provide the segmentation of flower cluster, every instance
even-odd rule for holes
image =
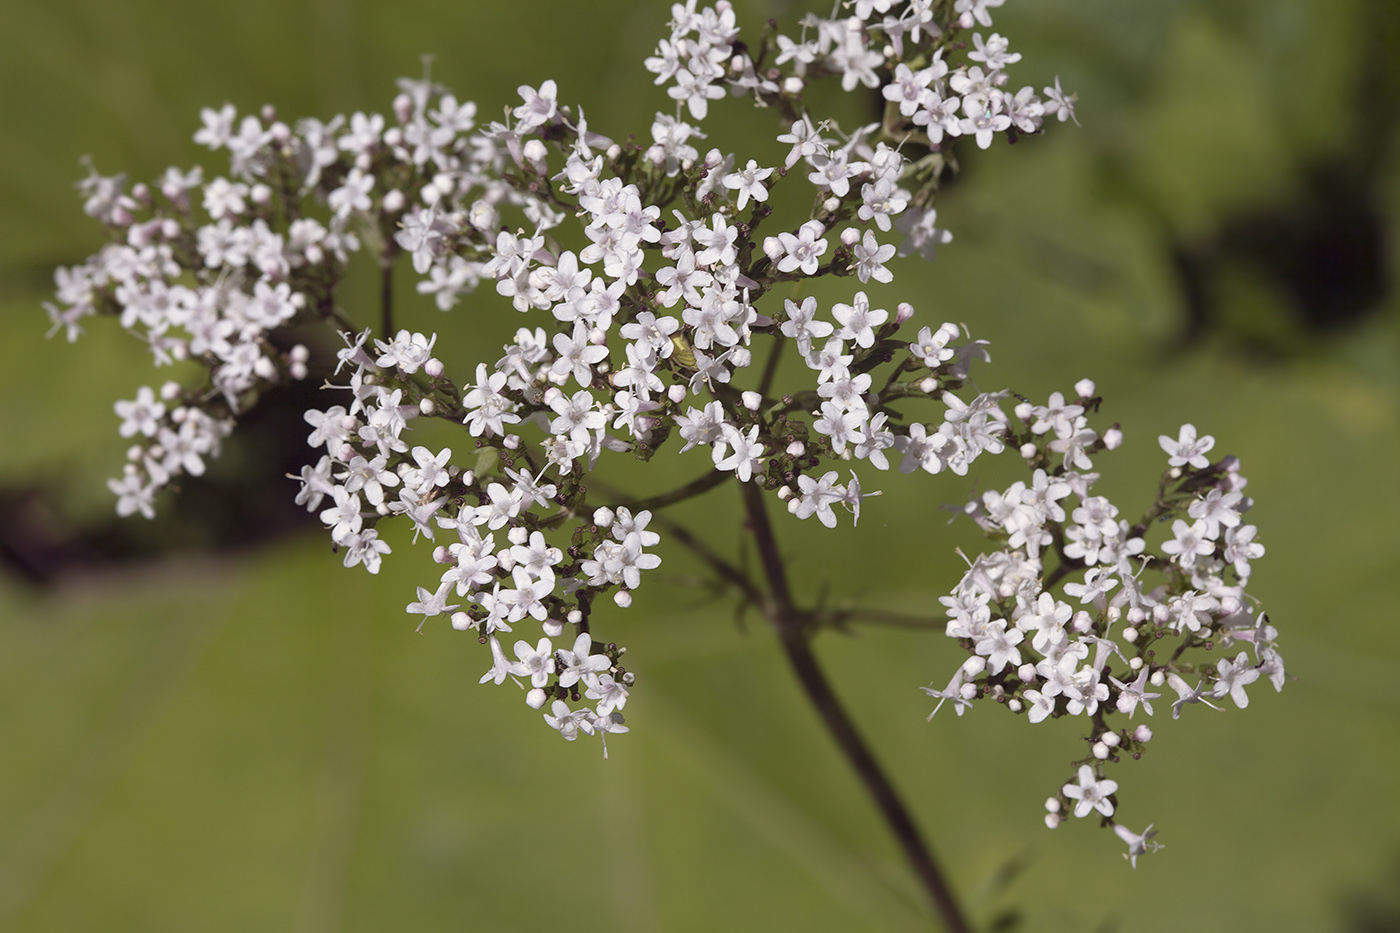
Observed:
[[[1139,709],[1150,718],[1165,685],[1175,694],[1170,713],[1175,720],[1184,706],[1229,698],[1241,709],[1248,705],[1247,687],[1264,675],[1280,690],[1286,678],[1273,627],[1245,591],[1253,561],[1265,553],[1243,516],[1251,506],[1237,459],[1208,460],[1215,440],[1184,424],[1177,438],[1158,439],[1169,458],[1152,507],[1132,525],[1108,498],[1094,494],[1093,454],[1119,446],[1123,437],[1115,425],[1100,435],[1088,425],[1087,413],[1099,407],[1093,382],[1083,380],[1073,401],[1056,392],[1044,406],[1023,402],[1015,411],[1015,441],[1033,474],[1031,481],[984,493],[965,510],[1002,548],[977,556],[950,595],[942,598],[948,618],[946,629],[970,654],[943,689],[922,688],[941,705],[951,700],[959,716],[977,699],[990,698],[1034,723],[1064,716],[1084,716],[1090,727],[1090,754],[1076,763],[1078,776],[1047,801],[1047,826],[1055,827],[1071,803],[1075,818],[1097,813],[1112,825],[1118,782],[1101,777],[1104,762],[1139,757],[1154,733],[1145,723],[1131,724]],[[1170,520],[1171,536],[1150,545],[1154,530]],[[1144,838],[1115,826],[1132,848]],[[1205,657],[1220,648],[1224,657]]]
[[[1090,488],[1089,456],[1117,441],[1085,428],[1082,404],[1004,410],[1010,391],[969,392],[971,365],[989,360],[985,345],[951,323],[907,329],[915,309],[883,302],[875,287],[893,280],[895,255],[932,256],[952,235],[936,226],[935,194],[960,136],[983,148],[1073,116],[1073,100],[1055,86],[1011,92],[1007,68],[1020,60],[1000,33],[981,34],[999,0],[855,0],[826,20],[808,15],[796,40],[772,30],[742,42],[731,6],[673,5],[671,32],[645,64],[676,105],[655,115],[648,143],[618,143],[598,133],[550,80],[519,88],[519,104],[481,125],[475,108],[429,80],[403,80],[388,113],[283,123],[272,109],[240,117],[231,105],[205,112],[196,141],[229,157],[227,177],[172,169],[155,188],[94,175],[83,183],[87,212],[107,226],[115,241],[79,268],[58,271],[59,301],[48,313],[73,339],[88,315],[111,314],[150,346],[157,366],[191,362],[205,371],[198,385],[140,389],[134,402],[118,402],[123,436],[141,436],[117,491],[119,512],[152,514],[155,493],[179,472],[198,473],[237,419],[270,386],[320,367],[337,396],[305,414],[316,462],[301,470],[296,502],[319,516],[346,565],[377,573],[389,549],[379,525],[400,521],[431,546],[437,581],[419,587],[407,613],[473,633],[492,658],[482,682],[513,683],[563,738],[627,731],[621,714],[635,680],[618,645],[593,638],[593,608],[604,595],[624,609],[659,558],[653,511],[732,480],[772,493],[797,517],[835,527],[839,505],[857,518],[866,493],[852,466],[964,475],[980,456],[1018,447],[1037,469],[1033,483],[988,496],[974,517],[1007,540],[1007,551],[979,560],[950,601],[950,631],[976,655],[942,694],[962,706],[973,694],[991,691],[1034,717],[1097,712],[1106,694],[1108,627],[1121,616],[1146,637],[1180,620],[1188,641],[1242,633],[1240,596],[1220,582],[1217,563],[1243,579],[1258,548],[1238,521],[1241,481],[1232,470],[1196,465],[1201,446],[1183,437],[1175,454],[1194,467],[1183,489],[1215,489],[1150,566],[1168,570],[1169,589],[1148,592],[1127,567],[1145,545]],[[450,373],[431,330],[397,329],[386,297],[378,331],[353,324],[335,300],[347,263],[363,252],[386,271],[406,256],[420,292],[446,313],[476,287],[493,288],[523,319],[499,358]],[[778,113],[781,165],[700,144],[712,103],[743,96]],[[671,443],[700,474],[680,489],[645,500],[614,492],[588,476],[609,457],[649,458]],[[847,129],[808,111],[804,90],[829,75],[846,90],[879,89],[885,107],[877,122]],[[1051,548],[1085,575],[1082,600],[1100,614],[1062,610],[1039,563]],[[436,451],[411,441],[417,418],[456,425],[462,443]],[[290,333],[317,325],[335,331],[344,347],[320,364]],[[799,286],[821,276],[857,280],[825,310]],[[1102,809],[1112,789],[1081,781],[1074,798]],[[775,386],[783,354],[796,354],[803,376]],[[1148,675],[1186,677],[1192,669],[1174,659],[1169,667],[1147,660]],[[1074,491],[1084,503],[1070,524],[1058,503]],[[508,653],[501,635],[534,630]],[[1218,676],[1247,684],[1238,662]],[[1256,629],[1255,649],[1267,650],[1272,634]],[[1078,665],[1092,643],[1098,663]]]

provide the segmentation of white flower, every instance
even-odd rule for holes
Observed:
[[[854,268],[858,279],[863,283],[867,282],[872,278],[879,282],[891,282],[894,275],[883,265],[896,255],[896,247],[891,244],[880,244],[872,231],[866,229],[861,242],[852,247],[852,254],[855,261]]]
[[[1157,833],[1150,823],[1141,835],[1134,833],[1122,824],[1114,824],[1114,833],[1128,845],[1128,852],[1124,853],[1124,858],[1130,861],[1131,866],[1135,869],[1137,856],[1153,852],[1163,848],[1162,844],[1152,841]]]
[[[1083,765],[1079,768],[1077,784],[1066,783],[1061,790],[1066,796],[1076,801],[1074,816],[1081,818],[1096,810],[1104,816],[1112,816],[1114,809],[1112,801],[1108,799],[1118,789],[1117,782],[1107,779],[1097,780],[1093,769],[1090,765]]]
[[[738,192],[737,209],[741,211],[745,208],[750,198],[763,203],[768,197],[768,192],[762,182],[772,174],[773,168],[759,168],[757,161],[750,159],[744,169],[723,176],[721,180],[725,187]]]
[[[1159,436],[1159,444],[1169,456],[1169,466],[1178,467],[1189,465],[1197,469],[1206,469],[1211,463],[1205,455],[1214,447],[1215,439],[1208,435],[1198,438],[1195,426],[1188,423],[1181,427],[1178,439],[1174,440],[1166,435]]]
[[[821,238],[826,229],[819,221],[811,220],[803,224],[796,234],[784,232],[775,237],[766,237],[763,246],[764,252],[776,265],[780,272],[789,273],[801,270],[804,275],[812,276],[818,272],[820,257],[826,253],[828,241]]]
[[[1174,555],[1175,560],[1182,568],[1189,569],[1195,564],[1198,557],[1211,554],[1214,550],[1215,544],[1207,537],[1205,524],[1202,520],[1189,525],[1184,521],[1179,519],[1173,522],[1173,540],[1162,543],[1162,551],[1170,555]]]
[[[1244,688],[1257,680],[1261,671],[1248,663],[1247,655],[1241,651],[1233,661],[1227,658],[1222,659],[1217,663],[1218,678],[1212,695],[1218,698],[1228,695],[1232,698],[1238,708],[1242,709],[1248,706],[1249,698]]]
[[[749,482],[756,468],[761,468],[762,464],[763,443],[757,439],[759,425],[753,425],[746,434],[726,422],[721,428],[722,441],[714,446],[713,460],[717,469],[735,471],[737,478],[743,482]],[[733,452],[728,454],[727,447],[733,447]]]
[[[529,678],[533,687],[542,688],[549,682],[549,677],[555,670],[555,660],[550,639],[542,637],[533,649],[528,642],[521,640],[515,643],[514,650],[518,660],[510,665],[510,674]]]
[[[863,348],[874,346],[876,329],[883,325],[888,319],[888,312],[882,309],[871,309],[867,295],[862,291],[858,291],[851,304],[835,303],[832,307],[833,316],[841,326],[834,334],[840,339],[850,341]],[[867,231],[866,236],[873,240],[873,234]]]

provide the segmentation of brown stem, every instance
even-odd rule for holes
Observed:
[[[683,486],[669,491],[645,498],[618,501],[613,507],[622,506],[637,511],[664,507],[690,498],[703,493],[733,478],[734,474],[730,472],[715,470],[700,477]]]
[[[765,609],[799,682],[816,711],[870,795],[932,901],[935,910],[951,933],[965,933],[970,930],[931,850],[923,838],[910,813],[833,690],[810,646],[812,614],[801,611],[793,604],[785,570],[772,527],[769,522],[762,491],[753,483],[742,483],[741,488],[750,529],[754,533],[769,591]]]
[[[381,309],[381,332],[384,340],[391,342],[394,338],[394,321],[392,303],[393,293],[392,262],[386,260],[381,267],[380,299]]]
[[[785,341],[785,336],[780,333],[775,333],[771,350],[759,383],[758,393],[766,398],[770,390],[777,371]]]

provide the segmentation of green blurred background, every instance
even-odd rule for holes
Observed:
[[[172,0],[0,2],[0,314],[4,314],[0,537],[14,571],[0,578],[0,930],[900,930],[930,928],[921,897],[873,810],[799,694],[769,633],[693,582],[699,571],[674,547],[629,612],[607,613],[599,631],[627,645],[639,680],[609,762],[594,743],[562,744],[510,690],[476,686],[487,661],[474,640],[432,624],[418,637],[402,607],[437,573],[402,537],[378,578],[342,569],[320,533],[283,533],[282,487],[234,502],[216,485],[257,465],[256,447],[235,447],[207,487],[156,526],[114,522],[105,483],[123,457],[111,404],[153,379],[140,345],[100,325],[75,345],[43,339],[53,266],[79,262],[102,242],[73,190],[81,155],[137,181],[208,158],[190,140],[202,106],[275,104],[283,117],[388,108],[394,81],[434,54],[433,76],[491,114],[549,76],[602,133],[643,135],[664,99],[641,69],[669,14],[661,2],[176,3]],[[1293,681],[1281,694],[1256,688],[1249,710],[1157,717],[1151,754],[1117,769],[1123,821],[1157,824],[1167,848],[1129,870],[1117,839],[1082,820],[1047,832],[1042,807],[1082,750],[1075,721],[1034,726],[989,707],[927,723],[923,683],[942,683],[961,658],[943,637],[867,629],[822,637],[819,653],[931,837],[979,926],[1019,917],[1025,930],[1400,929],[1400,656],[1395,583],[1400,566],[1400,300],[1395,296],[1399,13],[1389,0],[1160,0],[1150,3],[1011,0],[995,21],[1024,55],[1013,80],[1077,91],[1082,125],[964,156],[966,170],[940,201],[940,220],[957,235],[933,265],[902,265],[884,306],[910,299],[928,322],[963,321],[993,346],[982,380],[1038,399],[1091,375],[1128,436],[1124,449],[1100,461],[1108,493],[1129,512],[1146,503],[1162,456],[1154,439],[1190,420],[1243,460],[1266,554],[1250,588],[1270,610]],[[867,476],[885,495],[869,502],[858,530],[780,523],[801,592],[926,613],[959,575],[953,549],[979,540],[937,508],[968,495],[967,480]],[[444,334],[462,378],[521,322],[491,293],[446,316],[421,305],[400,320]],[[724,488],[684,513],[721,550],[737,548],[737,497]],[[731,103],[710,129],[726,149],[771,131],[767,116]],[[740,22],[795,21],[798,4],[747,0]],[[1015,464],[999,464],[986,482],[1009,481]]]

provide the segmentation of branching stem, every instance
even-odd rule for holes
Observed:
[[[764,606],[765,614],[774,627],[798,681],[837,744],[865,786],[932,901],[946,928],[953,933],[966,933],[969,928],[938,864],[903,801],[845,710],[811,649],[814,616],[797,608],[793,602],[782,558],[767,513],[762,491],[753,484],[741,484],[749,529],[755,537],[768,590]]]

